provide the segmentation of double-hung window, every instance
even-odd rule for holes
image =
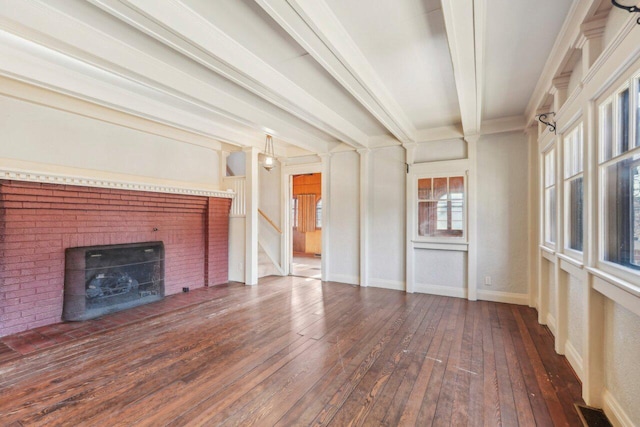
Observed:
[[[599,124],[600,206],[601,244],[600,259],[635,270],[640,269],[640,77],[636,76],[599,106]]]
[[[555,152],[555,148],[552,148],[544,153],[544,238],[545,244],[553,246],[555,245],[557,232],[557,221],[556,214],[557,210],[556,193],[556,168],[555,164],[556,160]]]
[[[583,130],[582,123],[569,132],[564,139],[564,181],[565,185],[564,189],[565,197],[565,244],[567,248],[579,252],[583,252],[583,151]]]

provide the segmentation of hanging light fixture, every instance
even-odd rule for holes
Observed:
[[[267,171],[271,171],[275,166],[275,157],[272,136],[267,134],[266,137],[264,153],[263,153],[265,157],[264,161],[263,166]]]

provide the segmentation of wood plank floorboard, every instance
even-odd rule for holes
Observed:
[[[581,425],[573,403],[580,402],[580,384],[565,359],[553,351],[553,338],[546,327],[538,325],[535,311],[527,307],[367,288],[293,277],[270,277],[254,288],[232,283],[198,303],[178,307],[149,318],[132,319],[124,312],[105,319],[114,328],[79,337],[24,355],[0,346],[0,426],[125,426],[246,425],[267,426],[318,425],[521,426]]]

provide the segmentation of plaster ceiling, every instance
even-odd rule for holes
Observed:
[[[0,49],[13,60],[0,63],[0,74],[238,146],[262,146],[265,131],[273,134],[281,150],[296,146],[296,153],[330,151],[345,147],[360,148],[421,141],[423,135],[436,134],[445,138],[482,132],[482,121],[522,116],[573,0],[540,0],[535,6],[514,0],[476,0],[467,3],[444,0],[220,0],[25,0],[0,7]]]

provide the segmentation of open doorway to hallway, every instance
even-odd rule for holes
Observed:
[[[292,230],[292,254],[291,275],[321,279],[322,237],[322,208],[321,173],[310,173],[292,176],[291,222]]]

